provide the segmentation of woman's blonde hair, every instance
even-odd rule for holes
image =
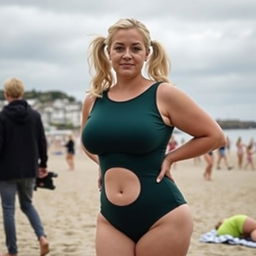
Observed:
[[[166,53],[164,49],[159,42],[151,40],[149,31],[144,24],[137,20],[133,19],[121,19],[118,21],[108,29],[108,34],[107,38],[99,36],[94,39],[91,43],[89,47],[90,53],[88,58],[89,66],[94,69],[95,73],[92,78],[91,83],[91,88],[90,92],[94,95],[98,97],[102,96],[103,91],[108,89],[112,86],[114,82],[114,78],[109,60],[107,56],[107,51],[111,46],[113,37],[118,30],[123,29],[128,29],[135,28],[143,35],[144,41],[145,46],[148,51],[152,51],[151,55],[146,65],[148,75],[150,79],[157,81],[161,81],[168,82],[169,66],[169,61]]]
[[[21,98],[24,94],[24,86],[23,81],[17,78],[9,78],[11,79],[7,79],[4,83],[4,91],[6,95],[14,99],[16,99]]]

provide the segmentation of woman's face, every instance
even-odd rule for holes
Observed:
[[[112,39],[112,43],[111,43],[109,51],[109,55],[112,66],[116,73],[118,77],[123,76],[131,78],[136,76],[140,74],[144,63],[146,60],[148,55],[148,51],[145,46],[142,34],[136,29],[132,28],[133,29],[121,29],[116,32]]]

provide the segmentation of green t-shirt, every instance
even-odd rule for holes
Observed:
[[[224,220],[224,221],[220,226],[217,231],[217,234],[220,235],[227,235],[225,234],[231,235],[234,237],[241,237],[241,236],[243,233],[243,227],[245,220],[248,217],[245,215],[236,215],[234,216],[233,216]]]

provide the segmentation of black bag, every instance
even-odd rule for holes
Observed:
[[[36,183],[34,189],[35,190],[37,190],[37,188],[41,188],[53,190],[55,189],[55,186],[53,182],[53,178],[59,177],[58,176],[58,174],[53,172],[48,172],[47,176],[46,176],[42,178],[37,177],[36,179]]]

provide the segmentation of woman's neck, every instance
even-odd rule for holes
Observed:
[[[147,86],[153,82],[147,79],[142,76],[137,76],[139,77],[127,78],[117,78],[117,82],[113,87],[118,90],[131,91],[136,91],[141,89],[139,88],[145,88],[143,87]]]
[[[153,84],[153,81],[146,79],[143,77],[139,77],[141,78],[126,80],[122,79],[122,80],[119,79],[116,84],[112,87],[111,88],[109,92],[109,97],[114,99],[123,100],[127,99],[128,98],[133,98],[133,97],[138,95],[145,91],[149,86]]]

